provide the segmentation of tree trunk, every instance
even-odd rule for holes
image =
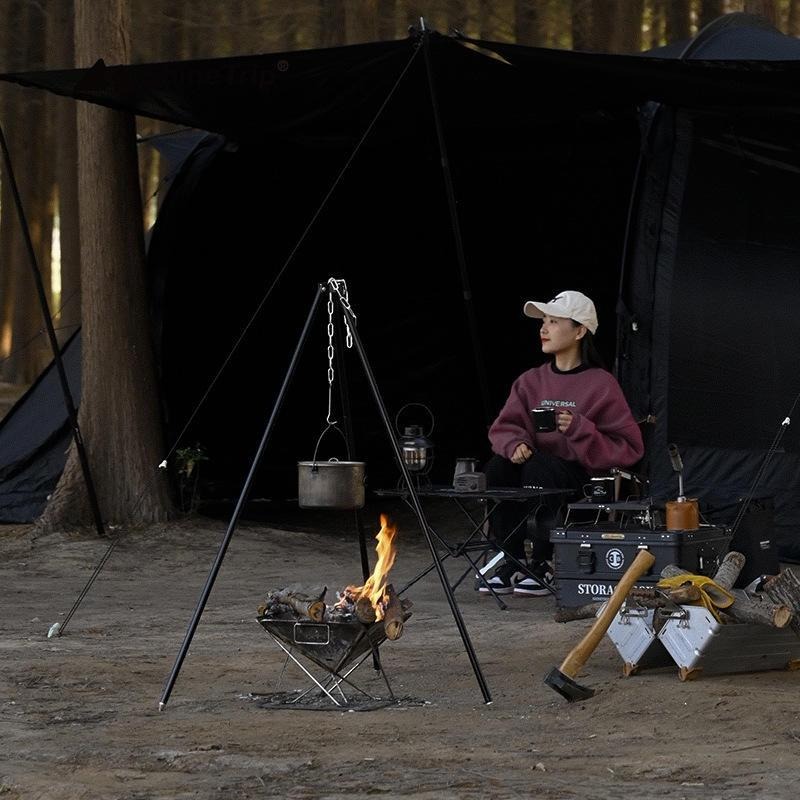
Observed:
[[[522,45],[539,47],[544,45],[544,28],[542,24],[542,14],[537,4],[531,0],[515,0],[514,4],[515,30],[515,42]]]
[[[345,44],[345,19],[344,0],[319,0],[320,42],[320,47],[331,47]]]
[[[616,48],[615,39],[616,3],[612,0],[592,0],[592,36],[591,49],[598,52],[611,52]]]
[[[642,26],[644,10],[644,0],[629,0],[617,4],[615,11],[614,35],[612,39],[614,51],[621,53],[635,53],[642,50]]]
[[[789,0],[787,16],[787,24],[786,33],[791,36],[800,36],[800,0]]]
[[[377,0],[377,24],[378,36],[381,41],[390,41],[398,38],[397,31],[397,0]]]
[[[345,14],[345,39],[348,44],[374,42],[377,38],[377,0],[344,0]]]
[[[580,51],[593,50],[592,22],[593,22],[592,16],[593,0],[571,0],[571,19],[572,49]]]
[[[690,16],[691,6],[690,0],[665,0],[665,35],[668,42],[690,38],[691,34],[691,20]]]
[[[762,16],[777,27],[778,21],[777,3],[773,0],[744,0],[744,11],[748,13]]]
[[[664,0],[651,0],[650,7],[650,22],[649,41],[647,44],[648,49],[661,46],[665,40],[665,23]]]
[[[723,0],[701,0],[698,18],[698,26],[701,29],[719,17],[724,13],[724,7]]]
[[[154,367],[147,314],[141,205],[133,119],[130,115],[82,103],[78,110],[78,150],[82,263],[82,399],[79,418],[103,518],[115,522],[151,522],[166,519],[171,509],[165,480],[156,467],[163,456]],[[110,0],[102,5],[89,0],[75,0],[75,49],[78,66],[87,66],[101,56],[110,64],[127,62],[129,54],[127,9],[124,0]],[[82,474],[73,444],[62,478],[39,523],[47,529],[91,522]]]

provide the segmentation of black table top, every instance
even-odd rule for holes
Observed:
[[[435,485],[416,489],[417,494],[421,497],[436,497],[460,499],[497,500],[520,500],[541,498],[545,496],[574,494],[574,490],[568,489],[541,487],[494,487],[479,491],[471,491],[457,490],[450,486],[444,485],[440,486]],[[405,487],[392,489],[377,489],[373,490],[376,495],[384,497],[406,497],[410,491]]]

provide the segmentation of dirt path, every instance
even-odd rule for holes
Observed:
[[[425,702],[365,712],[265,710],[247,695],[274,691],[285,659],[253,619],[266,590],[294,581],[340,587],[359,578],[356,538],[347,527],[321,534],[246,525],[235,536],[167,708],[159,714],[157,703],[223,533],[224,523],[199,521],[126,534],[63,637],[46,639],[47,629],[69,609],[106,547],[94,538],[58,534],[35,539],[30,529],[0,531],[3,610],[0,619],[0,798],[349,798],[375,795],[421,798],[579,798],[794,798],[800,773],[799,673],[773,672],[679,682],[673,669],[623,679],[618,654],[605,639],[580,679],[600,692],[585,703],[569,705],[541,681],[548,668],[558,664],[590,623],[555,624],[552,599],[512,599],[505,613],[464,584],[457,596],[495,702],[485,706],[441,589],[433,574],[411,589],[414,613],[401,640],[388,643],[380,650],[396,694]],[[401,584],[427,562],[427,549],[412,525],[402,525],[394,581]],[[283,676],[283,689],[307,686],[305,677],[291,666]],[[367,662],[359,672],[377,692],[382,688]]]

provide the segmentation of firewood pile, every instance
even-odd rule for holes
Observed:
[[[327,587],[306,588],[296,584],[268,592],[265,602],[258,607],[258,616],[270,620],[341,624],[364,625],[382,623],[386,637],[391,640],[398,640],[403,632],[404,624],[411,615],[412,602],[398,596],[391,583],[385,585],[378,599],[374,602],[360,590],[364,587],[348,587],[337,595],[336,603],[328,605],[325,601]]]
[[[779,629],[788,627],[800,638],[800,577],[789,568],[774,576],[768,576],[756,590],[732,589],[747,560],[741,552],[729,551],[713,577],[714,584],[733,595],[733,603],[718,610],[719,621],[724,624],[755,623]],[[629,594],[626,602],[647,608],[666,608],[697,603],[701,596],[700,587],[693,585],[689,579],[684,584],[669,588],[635,587]],[[565,622],[594,617],[602,605],[601,601],[576,608],[557,609],[554,618],[556,622]],[[689,574],[686,570],[675,565],[668,565],[660,572],[663,579]]]
[[[713,577],[714,584],[733,595],[733,602],[726,607],[721,607],[718,613],[720,621],[724,624],[737,623],[754,623],[781,629],[789,626],[800,637],[800,580],[794,572],[788,569],[775,576],[767,576],[765,580],[753,590],[737,589],[732,588],[745,564],[745,556],[741,553],[731,550],[725,557],[719,568]],[[687,574],[685,570],[670,564],[661,571],[662,577],[672,577]]]

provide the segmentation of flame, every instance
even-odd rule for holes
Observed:
[[[388,599],[385,594],[388,574],[394,564],[397,552],[394,540],[397,532],[397,528],[384,513],[380,515],[381,527],[375,538],[378,542],[375,549],[378,557],[374,569],[362,587],[349,586],[343,591],[342,599],[350,598],[353,602],[363,596],[368,597],[372,606],[375,610],[377,620],[383,619],[384,613],[384,604]]]

